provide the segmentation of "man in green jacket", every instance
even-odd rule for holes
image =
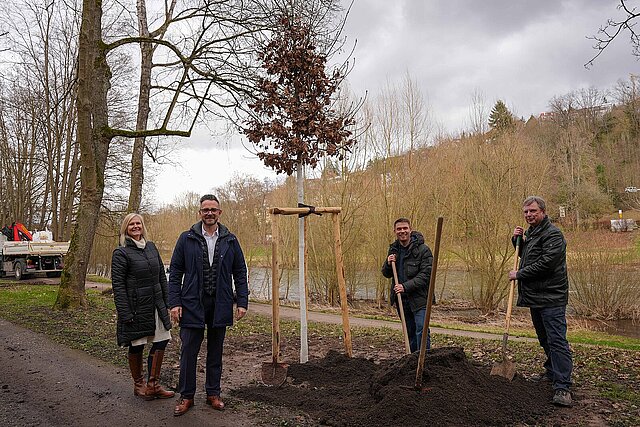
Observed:
[[[524,219],[530,225],[526,232],[519,226],[515,227],[512,240],[514,244],[518,236],[525,235],[521,247],[521,258],[518,270],[513,270],[508,273],[509,279],[518,281],[518,306],[529,307],[534,327],[540,344],[548,357],[544,364],[545,372],[538,379],[551,382],[555,391],[552,403],[561,406],[572,406],[572,400],[570,391],[572,367],[572,355],[566,336],[567,329],[566,314],[569,287],[566,262],[566,242],[561,231],[551,223],[546,213],[546,203],[541,197],[530,196],[523,203]]]

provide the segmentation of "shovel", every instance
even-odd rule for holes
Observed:
[[[411,354],[410,345],[403,306],[402,294],[400,293],[396,293],[399,312],[401,320],[405,347],[406,354]],[[398,285],[398,278],[396,265],[395,261],[391,263],[393,273],[394,283]]]
[[[513,300],[514,290],[517,280],[511,280],[506,313],[505,328],[505,333],[503,334],[502,345],[502,362],[494,364],[490,373],[490,375],[495,375],[504,377],[510,382],[514,377],[516,368],[515,363],[509,360],[506,353],[508,340]],[[516,240],[515,252],[514,269],[517,270],[520,245],[521,241],[521,236],[518,236]]]
[[[279,362],[280,346],[279,311],[279,268],[277,238],[277,227],[274,215],[272,218],[272,362],[263,362],[261,373],[261,379],[265,385],[278,386],[282,385],[285,381],[287,376],[287,369],[288,365]]]

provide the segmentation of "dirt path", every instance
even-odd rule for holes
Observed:
[[[196,394],[196,405],[190,412],[179,418],[172,416],[175,399],[159,400],[144,402],[132,394],[132,384],[128,372],[86,354],[55,343],[44,336],[0,319],[0,425],[5,426],[134,426],[171,426],[196,425],[219,426],[252,426],[256,424],[242,408],[228,408],[221,413],[204,404],[204,395]]]

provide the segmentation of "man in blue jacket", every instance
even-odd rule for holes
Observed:
[[[169,304],[172,320],[180,323],[180,335],[182,343],[180,362],[179,391],[181,398],[174,410],[174,416],[184,415],[193,405],[196,388],[197,359],[206,329],[207,335],[206,377],[205,388],[207,396],[206,403],[219,411],[225,407],[220,395],[221,385],[223,345],[227,326],[233,325],[234,286],[237,300],[236,320],[240,319],[246,314],[248,306],[248,295],[247,270],[243,253],[238,240],[219,220],[222,213],[218,199],[213,195],[207,194],[200,199],[200,221],[181,234],[176,244],[170,264],[169,289]]]
[[[530,225],[526,232],[519,226],[515,227],[513,235],[514,245],[518,236],[525,235],[521,247],[519,269],[508,272],[509,280],[518,280],[518,306],[529,307],[532,320],[539,342],[548,358],[544,364],[545,371],[538,380],[547,381],[553,384],[554,392],[553,403],[560,406],[572,406],[572,400],[570,391],[572,368],[572,355],[566,336],[567,329],[566,308],[568,302],[569,288],[566,260],[566,242],[561,231],[551,223],[546,213],[546,203],[541,197],[530,196],[523,203],[524,220]]]

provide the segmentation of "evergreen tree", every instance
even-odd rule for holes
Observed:
[[[515,120],[512,113],[508,109],[504,102],[502,100],[498,100],[492,109],[489,118],[489,125],[491,129],[500,134],[511,131],[515,128]]]

